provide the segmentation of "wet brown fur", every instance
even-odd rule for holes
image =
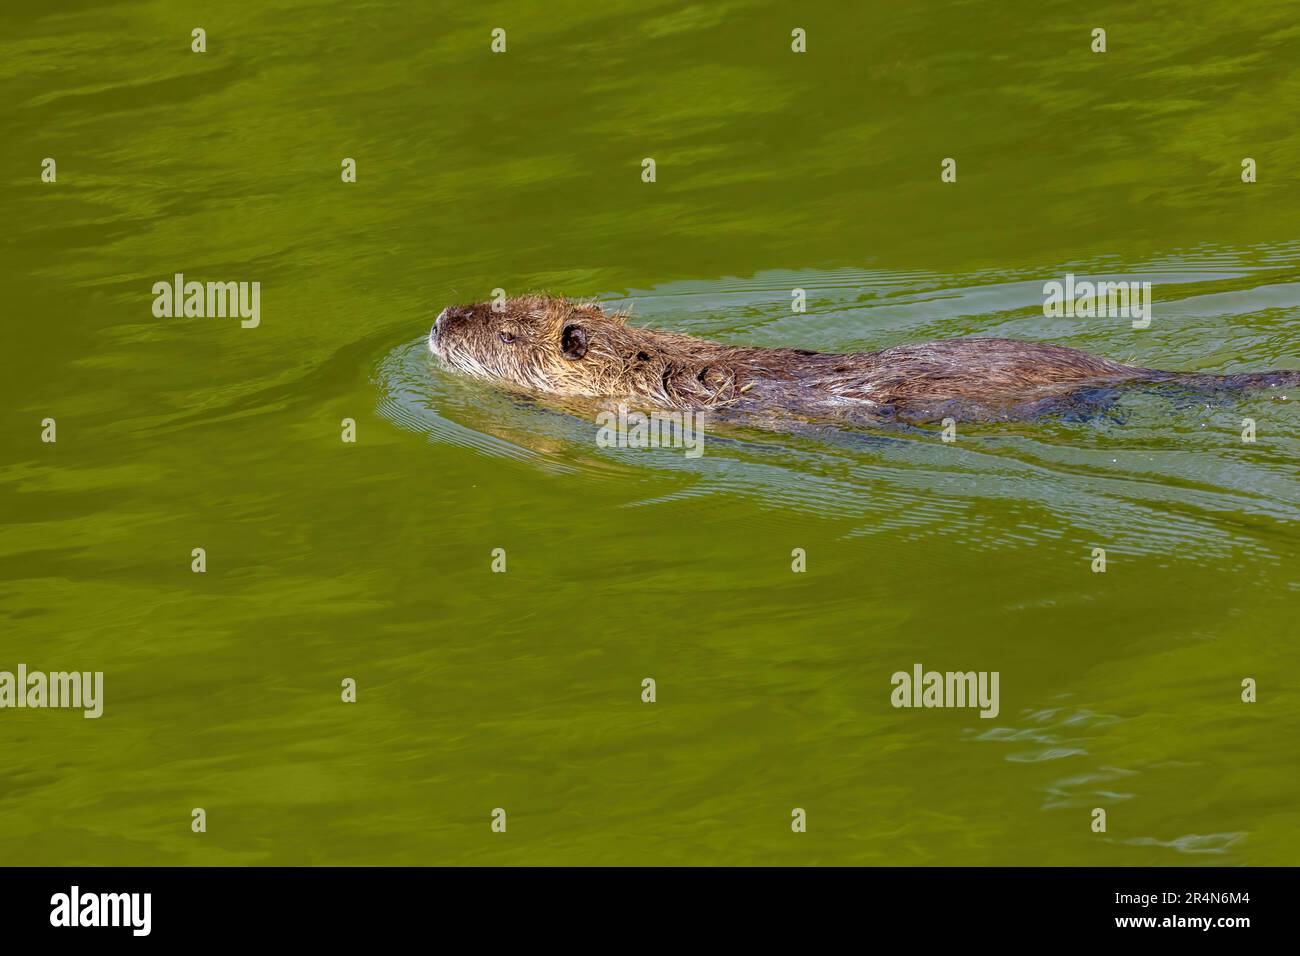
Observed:
[[[1011,410],[1029,408],[1082,389],[1136,381],[1181,381],[1200,386],[1228,385],[1255,386],[1300,384],[1300,371],[1233,376],[1183,375],[1122,364],[1069,348],[1042,343],[977,337],[891,347],[879,351],[837,354],[796,349],[728,346],[676,332],[659,331],[627,325],[625,312],[607,313],[598,305],[548,296],[527,296],[506,301],[498,313],[487,303],[447,308],[430,334],[430,350],[448,365],[466,373],[536,393],[575,397],[624,398],[667,409],[740,410],[776,407],[812,418],[896,417],[925,422],[951,413],[968,417],[1003,417]]]

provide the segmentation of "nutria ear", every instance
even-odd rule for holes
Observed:
[[[565,325],[562,333],[561,350],[565,358],[572,360],[577,360],[583,358],[587,351],[588,340],[586,330],[581,326],[574,324]]]

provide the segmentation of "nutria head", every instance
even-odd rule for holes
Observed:
[[[526,296],[502,302],[496,311],[489,303],[449,307],[438,316],[429,336],[430,351],[447,365],[463,373],[536,392],[558,395],[595,397],[634,396],[666,406],[714,405],[731,397],[736,389],[735,372],[724,359],[727,348],[685,335],[627,326],[623,313],[606,313],[600,306],[545,296]]]

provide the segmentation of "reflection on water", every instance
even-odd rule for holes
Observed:
[[[1239,530],[1259,523],[1281,528],[1300,519],[1300,397],[1265,393],[1207,397],[1158,388],[1129,388],[1096,413],[1013,423],[963,424],[956,444],[939,441],[939,429],[895,426],[861,430],[813,424],[758,431],[716,421],[700,461],[663,449],[600,448],[595,441],[597,406],[559,408],[550,400],[519,397],[448,372],[431,359],[422,338],[398,346],[379,364],[380,414],[433,440],[574,474],[577,480],[637,483],[642,472],[669,472],[686,480],[674,497],[738,493],[764,506],[861,519],[852,536],[902,528],[912,536],[957,536],[970,548],[994,549],[1077,533],[1124,541],[1117,549],[1130,554],[1193,554],[1210,564],[1244,551],[1259,560],[1279,560],[1265,537]],[[1131,273],[1156,284],[1156,318],[1149,330],[1132,330],[1124,320],[1044,319],[1042,279],[972,277],[961,284],[948,277],[850,271],[771,274],[707,283],[682,283],[605,298],[610,306],[631,305],[635,322],[740,343],[846,351],[974,333],[1054,341],[1149,366],[1180,370],[1231,371],[1298,366],[1285,336],[1258,334],[1251,314],[1300,316],[1300,281],[1282,281],[1297,247],[1259,252],[1249,264],[1226,253],[1166,261]],[[1041,526],[993,524],[985,520],[988,502],[1035,506],[1052,519]],[[1251,446],[1241,441],[1241,419],[1256,418],[1268,439]],[[807,289],[810,313],[789,315],[789,288]],[[1229,362],[1206,363],[1214,355],[1235,357]]]

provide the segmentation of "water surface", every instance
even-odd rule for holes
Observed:
[[[1300,41],[1292,4],[1107,4],[889,5],[667,4],[181,4],[55,3],[0,12],[0,144],[6,371],[0,431],[0,668],[104,670],[106,714],[0,710],[0,863],[1295,864],[1297,831],[1300,405],[1262,394],[1222,402],[1135,390],[1098,415],[967,426],[947,445],[934,429],[719,430],[702,456],[597,447],[592,420],[447,375],[428,359],[423,335],[444,304],[541,289],[632,307],[634,321],[737,343],[850,351],[975,333],[1057,342],[1144,366],[1222,372],[1300,366],[1300,191],[1295,188]],[[890,674],[914,665],[1000,672],[1000,715],[890,707]],[[1042,285],[1067,274],[1153,282],[1153,323],[1044,317]],[[262,283],[262,322],[152,316],[152,283],[175,275]],[[1108,53],[1090,53],[1090,29],[1108,28]],[[808,54],[789,52],[794,26],[808,30]],[[807,809],[808,833],[790,833],[791,808]],[[507,834],[489,832],[494,807],[508,810]],[[342,678],[358,681],[358,703],[340,702]],[[1240,182],[1244,156],[1258,161],[1259,182]],[[58,443],[39,441],[43,418],[57,419]],[[357,159],[357,183],[340,182],[342,158]],[[208,832],[190,832],[193,807],[207,809]],[[940,160],[952,156],[959,181],[940,183]],[[1259,702],[1240,702],[1244,677],[1258,681]],[[189,52],[195,26],[207,29],[207,53]],[[57,183],[39,181],[45,156],[57,158]],[[488,50],[496,26],[508,30],[507,53]],[[657,159],[657,183],[641,182],[642,158]],[[808,290],[808,312],[790,311],[794,287]],[[194,547],[207,549],[207,573],[190,572]],[[1094,807],[1108,810],[1107,833],[1090,831]],[[657,702],[640,702],[643,678],[657,680]],[[342,419],[357,421],[357,443],[340,441]]]

